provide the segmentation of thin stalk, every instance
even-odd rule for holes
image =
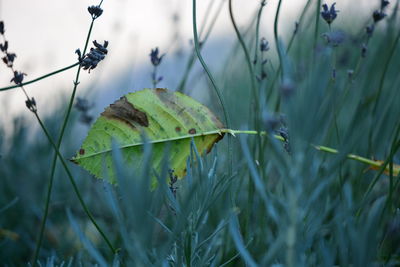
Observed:
[[[274,23],[274,36],[276,47],[278,53],[279,63],[279,67],[281,71],[280,75],[281,81],[282,82],[285,74],[285,70],[283,64],[282,53],[278,38],[278,22],[279,16],[282,0],[279,0],[278,5],[276,12]],[[275,107],[275,111],[279,111],[280,105],[280,96],[278,92],[277,97],[277,102]]]
[[[257,15],[256,29],[255,46],[255,53],[254,57],[253,64],[256,64],[258,57],[258,50],[259,33],[259,29],[261,18],[262,11],[266,4],[266,0],[262,0],[261,3],[261,5]]]
[[[314,55],[314,51],[316,48],[318,37],[319,28],[320,10],[321,4],[321,0],[318,0],[317,3],[316,10],[315,27],[314,35],[313,50],[313,55]],[[314,58],[314,56],[312,57]]]
[[[40,250],[43,238],[45,226],[47,221],[49,208],[49,204],[51,199],[51,194],[54,180],[56,163],[57,163],[57,153],[55,153],[53,157],[51,168],[50,180],[48,185],[44,212],[41,225],[39,236],[36,246],[34,257],[34,265],[37,260]],[[57,142],[56,147],[59,151],[65,131],[70,115],[75,97],[76,92],[79,81],[81,67],[78,62],[78,67],[76,75],[74,82],[74,86],[72,92],[67,109],[60,132]],[[82,55],[85,55],[88,45],[94,22],[94,19],[92,19],[88,32],[83,51]],[[77,195],[80,195],[79,191],[77,187],[73,185],[74,190]],[[115,251],[113,248],[112,250],[114,253]],[[107,243],[110,242],[106,239]],[[84,207],[84,203],[82,206]]]
[[[282,68],[282,67],[280,64],[276,72],[269,88],[267,96],[267,100],[271,97],[272,91],[274,87],[279,75],[280,75]],[[305,14],[308,9],[310,5],[312,0],[309,0],[303,9],[299,19],[299,22],[297,26],[299,29],[302,24]],[[291,49],[292,45],[294,41],[295,36],[297,33],[298,32],[294,31],[289,42],[286,50],[286,54],[288,54]]]
[[[33,112],[40,125],[48,140],[51,144],[62,164],[77,195],[79,201],[85,212],[88,217],[107,244],[113,253],[116,253],[116,251],[109,240],[96,222],[94,218],[87,207],[80,193],[77,185],[65,161],[65,160],[59,151],[56,144],[55,144],[46,128],[40,118],[37,112]]]
[[[381,164],[383,163],[375,160],[373,160],[354,154],[347,154],[346,158],[350,159],[364,163],[373,167],[380,168],[385,164]],[[228,133],[234,136],[236,134],[242,134],[263,135],[267,135],[268,133],[264,131],[260,132],[259,132],[252,130],[237,130],[223,129],[219,132]],[[311,145],[317,150],[332,154],[339,154],[338,150],[330,147],[318,145]],[[285,139],[278,135],[271,135],[276,139],[281,141],[285,141],[283,140]],[[390,169],[385,166],[382,172],[385,170],[390,171],[388,170]],[[389,158],[393,156],[393,151],[397,151],[397,149],[394,149],[391,154]],[[398,175],[398,171],[397,169],[395,175]],[[389,162],[388,160],[387,165]],[[400,141],[399,144],[400,146]]]
[[[247,65],[249,70],[251,82],[251,86],[253,94],[253,99],[255,103],[255,110],[254,108],[255,116],[255,128],[259,127],[258,120],[260,114],[259,101],[259,95],[258,91],[256,87],[256,78],[252,63],[251,61],[249,52],[245,43],[239,31],[236,23],[234,17],[232,7],[232,0],[229,0],[229,12],[231,21],[235,31],[236,35],[245,55]]]
[[[222,108],[224,116],[224,119],[228,129],[229,127],[230,129],[231,122],[223,100],[221,92],[217,85],[215,80],[208,68],[207,65],[203,59],[201,54],[200,51],[197,29],[196,14],[196,0],[193,0],[193,28],[194,42],[196,54],[200,62],[213,86],[213,88],[216,93]],[[233,165],[232,152],[231,138],[228,138],[228,147],[230,160],[229,169],[229,176],[231,176],[232,172]]]
[[[220,3],[215,14],[211,20],[210,24],[203,38],[202,37],[205,30],[206,20],[208,19],[208,15],[206,15],[212,13],[210,12],[206,12],[206,14],[204,18],[204,23],[201,28],[200,31],[199,35],[199,39],[202,39],[200,47],[200,51],[203,47],[207,40],[210,35],[223,6],[224,0],[220,2]],[[196,56],[196,52],[194,50],[193,52],[188,60],[186,65],[185,72],[177,88],[177,91],[182,92],[183,92],[191,70],[194,64]],[[211,5],[209,5],[207,9],[209,9]]]
[[[16,88],[37,82],[41,80],[57,74],[63,72],[76,66],[80,64],[81,63],[77,62],[73,64],[55,71],[49,73],[32,80],[16,85],[0,88],[0,91],[4,91]]]
[[[274,23],[274,38],[278,55],[280,67],[282,69],[281,76],[281,82],[282,80],[284,75],[284,71],[282,61],[282,54],[281,54],[279,42],[278,37],[278,22],[279,16],[282,0],[279,0],[275,16]]]

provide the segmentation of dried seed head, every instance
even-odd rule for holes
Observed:
[[[366,30],[366,34],[370,37],[371,37],[373,33],[375,28],[374,24],[370,24],[372,25],[367,26],[365,30]]]
[[[339,11],[335,9],[335,7],[336,3],[333,3],[329,9],[327,4],[324,4],[322,5],[323,11],[321,11],[321,15],[324,20],[330,25],[336,18]]]
[[[8,41],[5,41],[4,44],[0,44],[0,49],[2,52],[6,52],[8,48]]]
[[[103,11],[100,7],[101,6],[89,6],[88,8],[88,12],[89,12],[93,19],[97,19],[98,17],[102,15]]]
[[[376,23],[383,19],[385,16],[386,18],[386,14],[381,10],[376,10],[375,12],[374,10],[373,17],[375,23]]]
[[[13,65],[13,63],[16,57],[17,57],[15,53],[6,53],[6,56],[2,58],[3,62],[8,66],[6,67],[12,67]]]
[[[91,48],[89,53],[88,53],[82,58],[80,50],[78,49],[74,52],[78,54],[79,60],[83,69],[89,71],[97,67],[98,63],[105,58],[105,56],[108,52],[107,48],[108,46],[108,41],[104,41],[103,45],[99,44],[96,40],[92,42],[94,43],[95,48]]]
[[[156,48],[151,50],[151,52],[149,56],[150,56],[151,64],[152,62],[153,66],[157,66],[161,63],[162,59],[165,55],[166,54],[161,54],[163,55],[159,56],[159,50],[157,46]]]
[[[383,9],[387,7],[390,3],[388,0],[382,0],[381,3],[381,9]]]
[[[14,82],[15,84],[20,85],[22,82],[25,75],[26,77],[26,74],[21,72],[15,71],[14,72],[14,76],[10,81],[10,82]]]
[[[31,99],[27,99],[25,102],[27,107],[30,111],[35,112],[37,111],[37,108],[36,103],[34,98],[32,97]]]
[[[265,52],[269,50],[270,49],[269,44],[269,42],[263,37],[262,39],[261,37],[260,46],[260,50],[261,52]]]
[[[366,57],[367,51],[367,45],[364,43],[363,42],[361,49],[361,57],[364,58]]]

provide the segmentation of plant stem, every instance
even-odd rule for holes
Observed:
[[[218,87],[214,78],[208,68],[207,65],[203,59],[201,54],[200,52],[200,48],[197,31],[196,12],[196,0],[193,0],[193,28],[194,42],[196,54],[211,83],[215,92],[216,92],[218,98],[222,108],[224,116],[224,119],[228,129],[229,129],[231,124],[230,120],[229,115],[225,107],[221,92]],[[232,153],[231,138],[228,138],[228,148],[230,161],[229,168],[229,176],[231,176],[232,172],[233,164]]]
[[[259,34],[259,29],[261,18],[262,11],[266,4],[266,0],[262,0],[261,3],[261,5],[257,15],[256,30],[255,44],[255,48],[253,64],[257,64],[256,63],[258,59],[258,54],[259,46],[258,48]]]
[[[276,47],[278,53],[279,63],[279,67],[281,71],[280,75],[281,81],[282,82],[283,82],[283,78],[285,75],[285,71],[283,63],[281,47],[279,43],[278,36],[278,22],[281,4],[283,0],[279,0],[278,5],[276,12],[274,23],[274,36]],[[279,111],[280,105],[280,95],[278,91],[277,98],[277,102],[275,108],[275,112]]]
[[[256,78],[248,49],[239,31],[236,23],[234,17],[232,7],[232,0],[229,0],[229,12],[231,21],[237,37],[245,55],[246,61],[249,71],[250,75],[251,87],[253,95],[253,101],[255,102],[254,109],[255,118],[254,119],[255,128],[258,130],[259,126],[258,120],[260,115],[260,111],[259,102],[260,100],[258,91],[256,87]],[[250,103],[251,105],[251,100]]]
[[[36,246],[34,257],[34,265],[38,258],[43,238],[44,232],[45,227],[48,215],[49,205],[51,199],[51,195],[54,179],[56,163],[57,163],[57,150],[53,157],[51,168],[50,180],[49,181],[46,198],[44,214],[42,220],[39,237]],[[73,89],[67,109],[60,132],[56,147],[58,151],[60,148],[65,131],[70,115],[75,97],[76,92],[79,81],[81,67],[78,62],[77,65],[79,66],[77,71]],[[86,53],[88,45],[94,22],[94,19],[92,19],[88,32],[83,51],[83,56]],[[79,190],[74,184],[73,180],[70,179],[73,186],[75,192],[78,196],[80,195]],[[81,202],[83,208],[85,209],[85,203]],[[110,246],[108,239],[105,239],[109,246]],[[111,246],[113,253],[116,251]],[[96,225],[94,221],[95,227]],[[102,233],[103,238],[104,237]]]
[[[16,88],[30,84],[37,82],[41,80],[57,74],[63,72],[76,66],[80,64],[81,63],[77,62],[73,64],[55,71],[49,73],[32,80],[16,85],[0,88],[0,91],[4,91]]]
[[[199,37],[201,45],[200,45],[199,49],[201,50],[206,42],[209,36],[222,9],[224,2],[225,1],[221,1],[219,5],[215,14],[211,20],[210,24],[203,38],[202,39],[204,30],[205,32],[205,27],[208,16],[211,12],[210,7],[212,2],[213,4],[214,2],[215,1],[211,1],[209,6],[208,6],[206,14],[204,18],[204,23],[201,28],[200,30]],[[196,52],[194,50],[193,52],[188,60],[185,68],[185,72],[177,88],[178,93],[179,92],[184,92],[187,80],[188,80],[190,72],[194,64],[196,56]]]
[[[34,114],[39,123],[49,142],[50,142],[54,149],[63,166],[76,193],[79,201],[85,212],[88,217],[107,244],[113,253],[116,253],[116,251],[109,240],[96,222],[94,218],[87,207],[80,193],[77,185],[64,159],[56,145],[52,139],[46,128],[40,118],[37,112],[34,112]]]
[[[369,165],[373,167],[380,168],[383,166],[381,162],[374,160],[369,159],[355,154],[347,154],[347,158],[350,159],[358,161]],[[241,130],[221,129],[223,130],[218,130],[222,133],[228,133],[234,136],[236,134],[243,134],[262,135],[267,135],[268,133],[264,131],[260,132],[259,132],[252,130]],[[317,145],[313,145],[314,148],[320,151],[321,151],[333,154],[339,154],[339,150],[330,147]],[[274,138],[281,141],[284,141],[284,138],[278,135],[273,135]],[[399,173],[395,173],[396,176]]]

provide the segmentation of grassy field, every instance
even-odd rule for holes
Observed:
[[[222,8],[230,12],[237,39],[221,69],[212,72],[200,56],[209,36],[197,36],[197,28],[203,27],[201,19],[193,20],[194,46],[188,57],[187,73],[197,64],[203,66],[204,93],[209,96],[207,105],[231,129],[266,131],[267,135],[238,134],[226,137],[208,154],[200,158],[195,148],[187,163],[187,175],[172,187],[165,183],[150,191],[150,181],[152,145],[144,145],[145,164],[139,169],[132,170],[122,164],[121,155],[116,149],[114,156],[115,170],[118,175],[118,187],[94,178],[78,166],[68,161],[54,164],[57,153],[69,160],[82,145],[76,141],[75,133],[93,122],[86,111],[91,106],[84,102],[78,104],[75,93],[79,83],[79,75],[88,69],[94,72],[101,59],[87,56],[88,48],[81,48],[80,63],[73,64],[77,71],[73,94],[50,116],[40,117],[40,108],[27,93],[26,99],[31,119],[15,118],[10,139],[5,138],[6,129],[0,124],[0,266],[230,266],[400,266],[400,173],[400,104],[399,1],[371,1],[371,12],[340,20],[341,5],[309,0],[293,21],[293,31],[279,32],[280,0],[277,9],[268,11],[275,16],[274,35],[266,36],[260,31],[259,22],[269,6],[262,0],[251,24],[237,27],[231,7],[235,1],[226,1]],[[8,57],[8,64],[1,66],[1,73],[8,73],[16,85],[14,89],[2,87],[2,91],[28,87],[14,71],[10,56],[13,47],[5,48],[6,33],[0,38],[2,57]],[[93,27],[102,16],[98,5],[89,9]],[[155,70],[162,63],[162,56],[153,51],[151,61]],[[94,50],[106,57],[107,44],[101,42]],[[191,85],[183,81],[179,87],[168,89],[189,92]],[[159,177],[168,177],[168,154]],[[159,73],[155,71],[149,87],[157,86]],[[93,47],[89,29],[87,47]],[[335,148],[338,153],[332,153],[324,147]],[[193,0],[193,16],[197,11]]]

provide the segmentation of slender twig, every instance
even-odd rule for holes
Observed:
[[[270,98],[273,92],[273,89],[275,85],[276,81],[277,81],[282,69],[282,67],[280,64],[269,87],[267,96],[267,100]],[[297,24],[298,30],[302,25],[302,23],[305,16],[305,14],[309,7],[312,1],[313,0],[309,0],[303,9],[299,19],[298,22],[298,26]],[[291,49],[295,37],[297,33],[297,31],[293,31],[291,38],[289,42],[286,50],[286,54],[288,54]]]
[[[245,55],[246,61],[250,75],[251,84],[251,88],[253,93],[253,99],[255,103],[255,110],[254,108],[255,116],[255,127],[258,127],[258,119],[260,111],[259,104],[260,98],[259,100],[259,95],[258,91],[256,87],[256,78],[251,60],[249,52],[245,43],[239,31],[233,14],[232,5],[232,0],[229,0],[229,12],[231,21],[237,37]]]
[[[282,82],[285,73],[284,72],[283,63],[282,54],[280,49],[281,49],[279,42],[278,35],[278,26],[280,10],[282,2],[282,0],[279,0],[278,5],[276,11],[274,22],[274,36],[276,47],[278,54],[279,62],[281,70],[281,80]]]
[[[320,10],[321,4],[321,0],[318,0],[317,2],[316,11],[315,17],[316,15],[315,22],[314,40],[313,43],[313,56],[317,45],[318,36],[319,28]],[[313,57],[314,59],[314,56]]]
[[[113,253],[116,253],[116,251],[109,240],[104,233],[97,223],[89,210],[86,205],[80,193],[77,185],[67,165],[65,160],[59,151],[59,150],[56,145],[52,139],[50,135],[40,118],[37,112],[33,112],[40,125],[48,140],[52,146],[61,162],[73,187],[75,191],[79,201],[85,212],[88,217],[107,244]]]
[[[203,59],[201,54],[200,51],[200,47],[199,43],[197,30],[196,13],[196,0],[193,0],[193,28],[194,42],[196,54],[200,62],[213,86],[213,88],[216,93],[222,108],[224,116],[224,119],[228,129],[229,128],[231,124],[229,115],[225,107],[225,106],[220,89],[219,89],[215,80],[208,68],[207,65]],[[232,153],[231,138],[228,138],[228,148],[230,161],[229,168],[229,176],[231,176],[232,172],[233,164]]]
[[[220,3],[215,14],[211,20],[210,24],[203,38],[203,32],[205,31],[206,25],[206,21],[208,17],[207,13],[208,14],[210,14],[210,4],[207,10],[206,14],[204,18],[204,21],[200,30],[199,36],[200,50],[201,51],[210,35],[223,6],[224,0],[220,2]],[[182,92],[184,91],[190,72],[191,71],[195,61],[196,56],[196,52],[194,50],[193,52],[188,60],[186,65],[184,74],[177,88],[177,91]],[[210,1],[213,2],[215,1]]]
[[[274,36],[276,47],[278,54],[279,61],[279,65],[281,72],[280,71],[281,84],[283,81],[284,76],[285,78],[285,71],[283,63],[281,47],[279,40],[278,31],[278,26],[280,10],[282,2],[282,0],[279,0],[276,12],[274,23]],[[278,92],[277,97],[277,102],[275,106],[275,111],[279,111],[280,105],[280,95]]]
[[[36,246],[34,259],[34,263],[36,262],[38,257],[43,238],[44,232],[45,227],[48,215],[49,205],[51,199],[51,195],[54,179],[55,171],[57,160],[57,153],[55,153],[53,157],[50,178],[48,186],[45,207],[44,213],[43,217],[39,237]],[[74,82],[74,85],[70,99],[67,109],[60,132],[57,142],[56,147],[59,151],[65,131],[70,115],[75,97],[76,92],[79,81],[81,66],[79,65]],[[95,18],[92,19],[85,42],[83,52],[83,56],[86,53],[88,46]],[[111,245],[109,241],[105,238],[106,241],[115,254],[115,249]],[[78,188],[75,186],[73,186],[74,190],[77,195],[80,195]],[[102,0],[100,4],[101,6]]]
[[[16,88],[18,88],[21,86],[23,86],[31,84],[37,82],[41,80],[49,77],[60,73],[70,69],[80,64],[81,63],[77,62],[73,64],[55,71],[49,73],[32,80],[28,81],[18,85],[16,85],[0,88],[0,91],[4,91]]]
[[[261,17],[262,11],[266,4],[266,0],[262,0],[260,6],[257,16],[256,29],[255,45],[255,49],[254,56],[253,64],[257,64],[256,63],[258,59],[258,52],[259,32]]]

